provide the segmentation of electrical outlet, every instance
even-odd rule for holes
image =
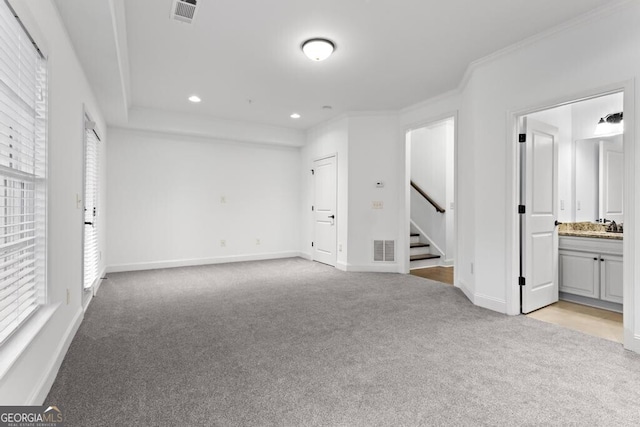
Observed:
[[[220,201],[221,204],[226,204],[227,202],[226,196],[221,196]]]
[[[577,201],[577,208],[575,209],[580,210],[581,210],[581,201]]]
[[[103,259],[102,258],[102,253],[103,252],[99,251],[99,260]]]
[[[471,274],[474,274],[474,265],[472,261],[470,265],[470,270]]]
[[[258,237],[258,239],[256,239],[256,245],[261,245],[261,241]]]
[[[66,304],[69,305],[70,303],[70,292],[68,288],[66,290]]]
[[[226,247],[226,240],[220,240],[220,246],[222,247]]]
[[[561,210],[565,210],[565,202],[566,201],[562,200],[560,202],[560,208]]]
[[[372,204],[372,209],[383,209],[383,202],[381,201],[373,201]]]
[[[342,244],[341,242],[338,246],[339,253],[340,252],[342,252]]]
[[[76,195],[76,209],[82,209],[83,205],[82,204],[82,199],[81,199],[79,194],[77,192]]]

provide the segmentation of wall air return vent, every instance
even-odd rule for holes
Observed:
[[[196,13],[198,0],[174,0],[172,10],[171,17],[179,21],[187,23],[192,23]]]
[[[395,262],[395,240],[374,240],[374,261],[379,262]]]

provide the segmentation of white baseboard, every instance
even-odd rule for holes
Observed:
[[[46,373],[38,384],[37,383],[28,401],[27,405],[42,405],[52,386],[58,373],[60,366],[83,319],[84,311],[80,307],[69,326],[65,332],[63,338],[53,352],[53,356],[50,360],[50,364],[47,368]]]
[[[311,253],[305,252],[301,252],[300,254],[299,252],[299,257],[304,259],[307,260],[312,261],[312,257]]]
[[[348,265],[347,263],[338,261],[336,264],[336,267],[338,270],[345,271],[345,272],[348,271]]]
[[[208,258],[173,260],[159,261],[136,263],[113,265],[108,266],[106,270],[109,273],[148,270],[168,268],[183,267],[236,262],[253,261],[298,257],[303,257],[302,253],[295,251],[280,252],[257,254],[239,255]]]
[[[507,313],[507,306],[506,301],[492,297],[481,294],[475,293],[473,301],[475,305],[494,311],[505,314]]]
[[[454,259],[447,259],[442,261],[442,266],[445,267],[453,267],[454,265]]]
[[[624,348],[627,350],[632,351],[636,353],[640,353],[640,335],[634,335],[634,333],[630,331],[625,330],[624,337]]]
[[[351,272],[370,272],[393,273],[399,273],[400,266],[396,263],[382,264],[363,264],[362,265],[346,264],[346,271]]]
[[[103,279],[101,278],[105,277],[105,276],[107,272],[107,267],[105,266],[101,272],[97,281],[93,289],[93,296],[96,296],[100,286],[101,286]]]
[[[465,282],[459,279],[455,286],[461,290],[470,301],[471,302],[475,304],[474,301],[474,294],[473,292]]]

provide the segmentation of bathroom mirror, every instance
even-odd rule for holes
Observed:
[[[623,151],[622,135],[592,138],[574,141],[573,158],[574,162],[573,169],[574,186],[573,197],[574,217],[576,222],[588,221],[593,222],[603,218],[619,223],[623,222]]]

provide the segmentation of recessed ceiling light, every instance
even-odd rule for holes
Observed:
[[[193,103],[197,103],[201,102],[201,98],[196,95],[193,95],[189,97],[188,100]]]
[[[301,115],[297,113],[294,113],[289,116],[294,119],[298,119],[302,116]]]
[[[335,44],[331,41],[327,39],[321,38],[316,38],[307,40],[303,43],[301,47],[306,56],[310,59],[314,61],[321,61],[326,59],[332,54],[335,49]]]

